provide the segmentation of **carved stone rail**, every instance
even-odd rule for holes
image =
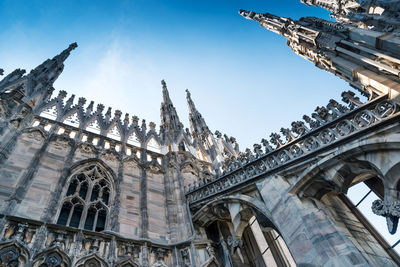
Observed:
[[[266,148],[265,153],[261,149],[261,145],[255,143],[254,147],[255,155],[249,149],[235,160],[227,159],[224,173],[220,176],[207,181],[200,181],[198,185],[189,186],[185,194],[189,204],[194,204],[253,182],[262,177],[277,172],[290,165],[310,157],[314,156],[324,150],[341,145],[353,137],[364,133],[378,125],[399,117],[399,104],[389,99],[386,95],[378,97],[364,104],[350,92],[343,92],[343,101],[349,105],[345,107],[332,100],[327,107],[317,107],[316,112],[312,116],[315,121],[306,116],[303,117],[311,129],[307,128],[303,122],[294,122],[292,130],[282,128],[281,131],[286,138],[286,144],[280,140],[279,134],[271,134],[271,142],[275,145],[275,149],[271,147],[266,139],[262,139],[263,144]]]

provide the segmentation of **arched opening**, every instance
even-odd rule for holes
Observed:
[[[204,237],[211,241],[215,249],[215,257],[222,266],[248,266],[252,267],[279,266],[297,266],[286,244],[278,230],[270,220],[261,212],[249,203],[231,203],[228,201],[225,203],[219,202],[202,209],[193,216],[197,233],[204,233]]]
[[[368,262],[372,265],[377,266],[388,266],[400,264],[400,256],[390,247],[394,242],[387,231],[385,218],[377,215],[372,212],[371,207],[373,202],[378,199],[383,200],[385,197],[385,192],[383,180],[383,174],[372,163],[365,161],[353,160],[344,164],[337,172],[336,177],[338,177],[337,181],[344,181],[339,190],[332,190],[328,193],[324,194],[320,199],[336,222],[339,227],[355,245]]]
[[[293,258],[286,244],[281,235],[267,218],[263,214],[255,213],[257,214],[249,219],[249,224],[245,229],[243,233],[243,238],[246,250],[250,260],[251,266],[261,267],[266,266],[296,266]]]
[[[80,267],[108,267],[108,265],[101,257],[100,259],[97,255],[93,255],[92,253],[92,255],[79,259],[75,266]]]
[[[34,257],[33,267],[67,267],[71,266],[71,261],[67,254],[66,254],[56,247],[56,248],[51,249],[40,253]]]
[[[0,266],[18,267],[22,267],[26,266],[28,255],[26,251],[16,245],[11,244],[1,248],[0,249]]]

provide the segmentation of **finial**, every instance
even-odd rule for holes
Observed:
[[[248,11],[241,9],[240,8],[239,13],[240,15],[247,19],[254,20],[260,21],[259,20],[254,18],[254,16],[256,13],[252,11]]]
[[[79,104],[82,108],[83,106],[86,102],[86,99],[84,97],[80,97],[78,100],[78,106]]]
[[[164,79],[162,79],[161,82],[163,89],[166,90],[167,88],[167,87],[166,83]]]
[[[187,94],[186,98],[187,96],[187,101],[190,113],[194,113],[196,112],[196,108],[194,102],[192,101],[190,91],[187,89],[185,90]]]
[[[131,120],[132,118],[132,122],[134,125],[138,125],[137,124],[139,120],[139,118],[138,117],[134,115],[135,116],[132,116]]]
[[[121,117],[122,113],[120,110],[115,110],[114,112],[114,116],[119,119]]]
[[[74,42],[69,45],[67,49],[63,50],[60,54],[54,57],[54,61],[55,59],[59,64],[63,64],[63,62],[67,59],[70,54],[70,52],[76,48],[78,46],[76,42]]]
[[[64,90],[60,90],[58,96],[58,98],[63,99],[67,96],[67,92]]]
[[[171,102],[169,95],[168,89],[166,83],[164,79],[161,81],[163,92],[163,97],[164,103],[168,103]]]
[[[78,47],[77,43],[75,42],[73,43],[71,43],[68,48],[69,51],[71,51]]]

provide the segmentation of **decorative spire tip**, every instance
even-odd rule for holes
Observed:
[[[247,19],[252,19],[255,13],[251,11],[248,11],[241,9],[239,10],[239,14]]]
[[[167,87],[166,83],[164,79],[162,79],[161,82],[163,89],[167,89]]]
[[[77,43],[75,42],[73,43],[71,43],[68,48],[69,51],[71,51],[78,47]]]

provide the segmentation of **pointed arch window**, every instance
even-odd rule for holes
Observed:
[[[41,255],[38,258],[33,264],[34,267],[65,267],[70,266],[68,256],[65,255],[64,257],[57,252],[56,251],[52,251],[52,252]]]
[[[113,193],[112,181],[105,171],[100,166],[93,164],[82,168],[71,176],[65,190],[65,195],[60,210],[57,221],[57,224],[94,231],[101,231],[106,229],[108,217],[112,202],[111,197]]]

